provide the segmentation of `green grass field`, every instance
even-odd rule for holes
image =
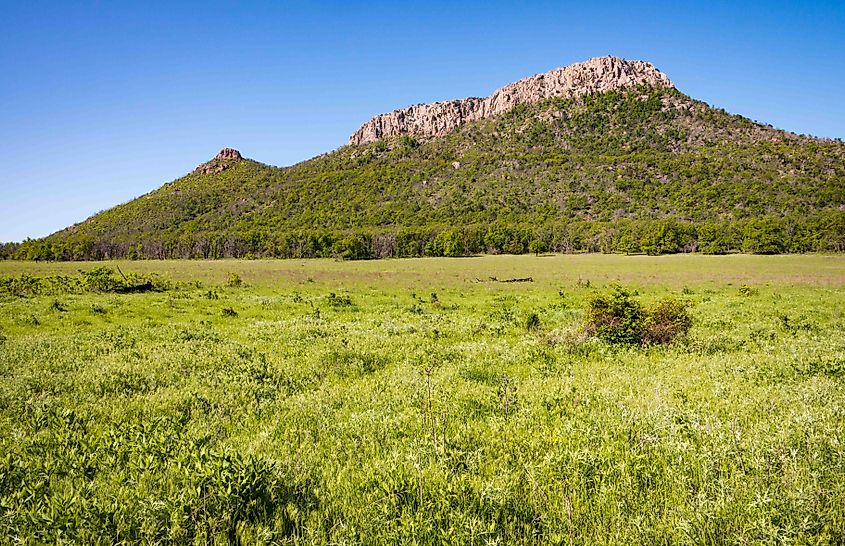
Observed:
[[[26,297],[0,293],[0,542],[11,544],[229,544],[845,544],[845,256],[632,256],[573,255],[385,260],[368,262],[268,261],[45,263],[0,262],[0,277],[66,275],[101,265],[137,273],[157,272],[174,282],[170,290],[144,293],[56,293]],[[582,329],[587,300],[614,284],[626,286],[645,304],[669,295],[689,301],[695,322],[688,338],[664,347],[618,348],[584,336]],[[243,286],[226,286],[231,272],[243,278]],[[499,282],[529,276],[534,282]]]

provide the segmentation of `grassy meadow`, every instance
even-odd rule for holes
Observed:
[[[845,544],[845,257],[837,255],[731,256],[554,255],[416,259],[351,262],[324,260],[242,261],[0,262],[0,277],[72,275],[104,265],[127,273],[157,273],[170,282],[167,290],[125,294],[70,291],[27,295],[0,292],[0,543],[13,544]],[[616,347],[583,334],[586,303],[616,283],[629,289],[645,304],[671,295],[690,303],[694,324],[687,337],[664,347]]]

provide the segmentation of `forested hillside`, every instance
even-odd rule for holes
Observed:
[[[104,212],[46,238],[3,247],[4,255],[27,259],[282,257],[340,256],[345,258],[565,251],[652,253],[741,251],[763,253],[845,250],[845,143],[789,134],[707,106],[672,88],[642,88],[518,106],[505,114],[465,125],[441,138],[394,137],[359,146],[347,146],[285,169],[244,159],[219,159],[142,197]]]

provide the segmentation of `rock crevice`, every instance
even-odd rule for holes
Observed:
[[[587,94],[634,88],[639,86],[674,87],[669,78],[650,63],[642,61],[632,61],[610,56],[593,59],[520,80],[500,88],[485,98],[470,98],[415,105],[376,116],[363,125],[349,139],[349,145],[360,145],[390,136],[405,135],[425,137],[437,137],[444,136],[461,125],[507,112],[519,104],[528,104],[555,97],[570,98]]]

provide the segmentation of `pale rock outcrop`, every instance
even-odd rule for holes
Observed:
[[[223,148],[217,154],[214,159],[219,160],[233,160],[237,161],[243,159],[239,151],[235,149],[229,148]]]
[[[202,174],[210,174],[219,173],[229,168],[231,163],[239,161],[243,159],[239,151],[231,148],[223,148],[212,160],[202,164],[197,167],[194,172]]]
[[[349,138],[349,145],[365,144],[385,137],[401,135],[425,137],[440,137],[466,123],[495,116],[508,111],[520,104],[528,104],[555,97],[571,98],[587,94],[628,89],[640,86],[663,87],[674,87],[669,78],[650,63],[642,61],[631,61],[612,56],[593,58],[593,59],[520,80],[500,88],[486,98],[473,98],[415,105],[376,116],[366,123]]]

